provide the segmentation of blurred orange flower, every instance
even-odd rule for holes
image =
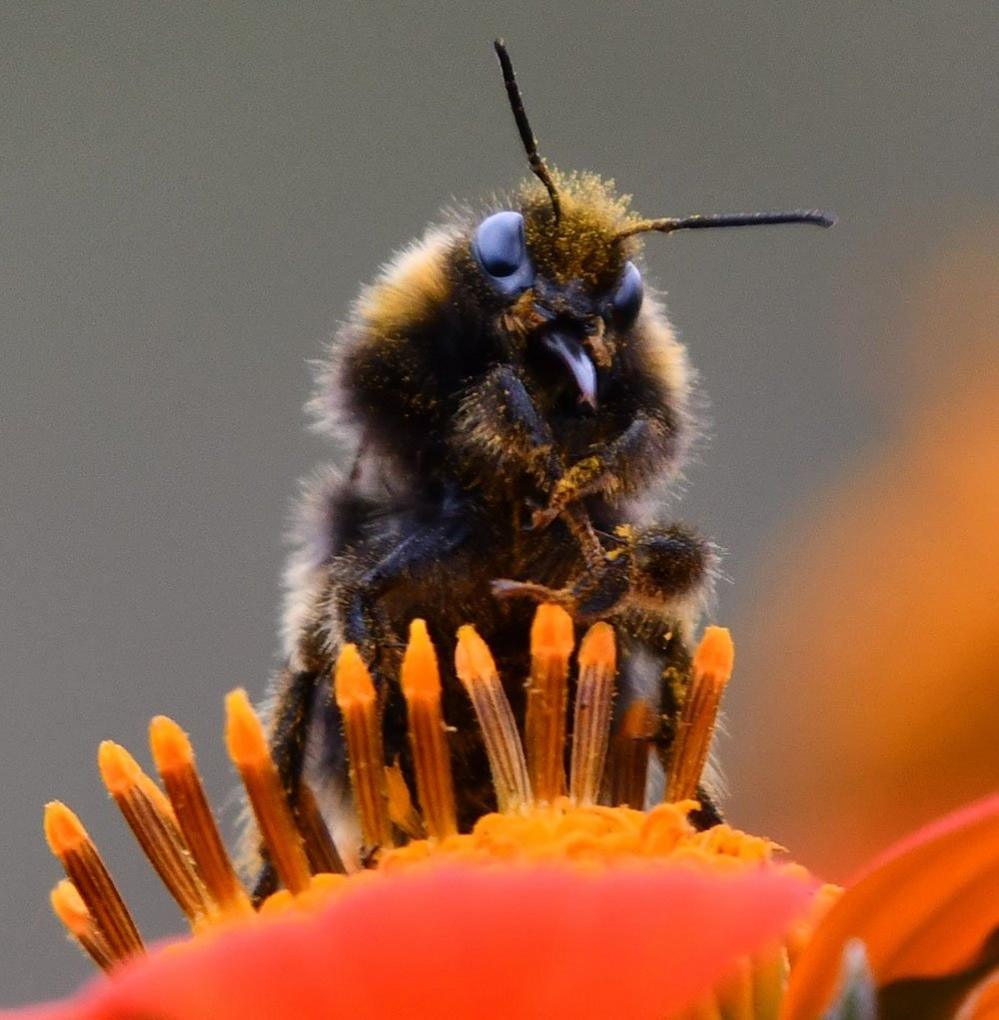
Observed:
[[[759,692],[757,701],[774,709],[739,723],[754,739],[734,742],[725,759],[735,783],[736,801],[825,874],[841,878],[879,847],[944,810],[999,787],[999,359],[995,356],[999,317],[999,269],[993,224],[980,248],[968,237],[913,289],[910,330],[892,338],[891,371],[879,375],[879,386],[904,378],[910,387],[908,410],[892,428],[893,434],[781,529],[780,539],[765,551],[754,587],[765,592],[742,621],[741,661]]]

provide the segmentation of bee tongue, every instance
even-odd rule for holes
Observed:
[[[571,373],[579,390],[579,401],[594,410],[597,406],[597,378],[595,366],[578,339],[568,333],[560,331],[552,331],[545,334],[543,342],[546,348],[558,357]]]

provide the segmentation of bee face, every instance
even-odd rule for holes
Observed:
[[[590,174],[558,179],[562,206],[557,221],[546,196],[526,187],[520,207],[490,213],[475,226],[469,246],[478,290],[489,292],[497,307],[496,328],[510,341],[515,341],[526,364],[538,362],[543,373],[545,362],[557,362],[572,381],[579,409],[597,410],[600,374],[613,366],[615,351],[637,320],[642,305],[644,289],[641,272],[629,256],[634,253],[635,241],[619,237],[626,224],[627,201],[616,196],[611,185]]]

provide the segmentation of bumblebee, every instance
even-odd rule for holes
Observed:
[[[646,288],[640,261],[641,235],[651,232],[792,222],[830,224],[818,211],[642,220],[609,182],[589,173],[559,174],[540,157],[506,49],[496,42],[505,88],[534,179],[482,214],[456,213],[396,256],[361,294],[332,347],[311,406],[321,428],[355,449],[349,474],[327,469],[308,483],[287,573],[283,632],[287,663],[276,683],[270,712],[272,745],[291,804],[312,794],[345,861],[364,856],[354,819],[340,719],[330,691],[331,667],[343,642],[355,643],[379,685],[386,759],[410,775],[403,700],[396,680],[408,622],[422,616],[438,649],[450,648],[458,625],[472,621],[492,649],[515,713],[523,706],[528,628],[537,599],[555,600],[568,607],[579,627],[598,617],[614,622],[620,647],[619,712],[639,694],[660,707],[656,746],[665,753],[684,690],[692,630],[711,593],[717,557],[710,542],[682,524],[662,524],[641,511],[640,504],[677,474],[694,431],[691,368],[660,303]],[[452,674],[443,682],[462,827],[495,807],[486,758],[469,704]],[[274,875],[264,861],[258,895],[273,887]],[[706,795],[701,819],[708,824],[719,816]]]

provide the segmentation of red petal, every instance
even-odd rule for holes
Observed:
[[[903,978],[940,976],[963,969],[975,960],[989,935],[999,927],[999,796],[994,796],[945,818],[907,839],[877,860],[838,900],[820,924],[793,971],[783,1016],[787,1020],[806,1020],[820,1014],[832,995],[846,941],[857,937],[864,942],[874,978],[879,986]]]
[[[114,1020],[147,1015],[168,1020],[349,1017],[357,1019],[460,1017],[469,1020],[545,1018],[657,1020],[691,1002],[727,973],[737,958],[772,944],[807,906],[813,887],[798,878],[767,870],[720,877],[692,870],[624,870],[593,875],[568,869],[483,870],[451,866],[372,880],[315,915],[298,915],[240,929],[184,950],[155,953],[92,987],[71,1005],[32,1015],[32,1020]]]

